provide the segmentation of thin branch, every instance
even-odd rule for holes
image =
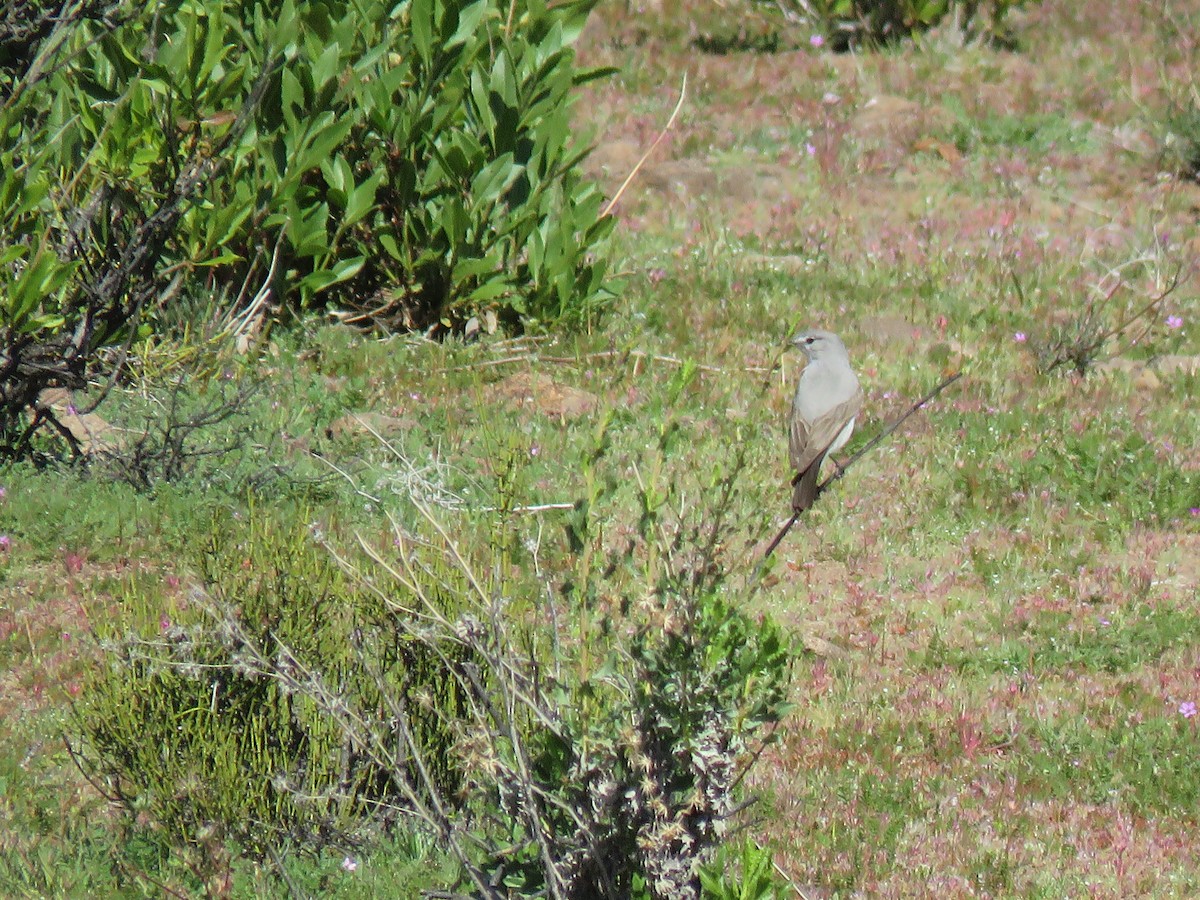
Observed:
[[[816,496],[818,497],[833,483],[843,477],[850,467],[894,432],[909,418],[962,376],[961,370],[946,378],[920,400],[914,404],[902,415],[881,431],[854,454],[818,486]],[[794,512],[768,546],[755,573],[756,579],[766,561],[798,520],[801,512]]]

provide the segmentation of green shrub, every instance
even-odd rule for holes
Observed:
[[[969,39],[1009,40],[1005,20],[1010,11],[1024,5],[1028,0],[781,0],[779,6],[787,18],[820,34],[832,49],[841,50],[865,44],[882,44],[925,31],[950,17]]]
[[[216,527],[199,561],[204,581],[182,612],[162,611],[160,598],[133,591],[123,599],[135,610],[141,626],[125,630],[114,624],[100,630],[108,666],[96,672],[74,712],[78,760],[91,779],[132,816],[162,832],[200,870],[220,865],[228,844],[257,859],[286,844],[314,850],[331,842],[343,847],[403,814],[408,803],[392,782],[395,774],[354,744],[322,707],[329,702],[351,708],[388,730],[389,704],[411,704],[423,712],[411,735],[425,755],[426,772],[436,789],[453,793],[462,779],[447,751],[450,734],[443,725],[463,712],[434,645],[418,643],[394,631],[398,612],[376,596],[353,587],[305,528],[279,527],[256,513],[244,527]],[[257,662],[236,652],[249,644],[259,648],[306,690],[291,690],[283,680],[266,677]],[[312,695],[318,681],[332,692],[328,697]],[[453,647],[444,658],[462,664],[464,657]],[[370,652],[370,668],[360,665],[365,652]]]
[[[163,5],[78,3],[63,17],[0,20],[0,146],[0,450],[15,457],[31,453],[33,435],[58,421],[40,397],[46,387],[83,388],[102,366],[103,347],[127,348],[153,317],[178,320],[166,307],[212,295],[228,328],[243,329],[233,315],[247,306],[247,322],[278,301],[305,307],[330,296],[351,320],[408,328],[454,329],[475,316],[483,323],[588,320],[608,295],[604,262],[596,255],[613,222],[600,216],[601,196],[579,176],[569,125],[572,90],[597,72],[577,69],[571,46],[595,0],[560,3],[438,0],[294,3],[290,0],[183,0]]]

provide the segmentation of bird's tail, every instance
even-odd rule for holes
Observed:
[[[793,500],[792,504],[794,512],[800,513],[812,506],[817,496],[819,471],[825,454],[821,454],[804,472],[798,474],[793,480]]]

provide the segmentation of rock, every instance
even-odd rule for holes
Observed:
[[[522,372],[511,375],[491,386],[487,393],[491,402],[520,407],[531,407],[548,416],[567,419],[576,418],[594,410],[599,403],[596,395],[569,385],[560,384],[547,375],[533,372]]]
[[[801,639],[805,650],[821,658],[836,659],[843,659],[848,656],[847,652],[840,647],[822,637],[813,630],[806,629],[801,632]]]
[[[81,453],[85,456],[114,451],[121,445],[120,437],[121,431],[94,413],[77,413],[75,409],[71,392],[64,389],[55,388],[43,390],[39,396],[39,405],[50,409],[59,423],[68,431],[76,442]]]

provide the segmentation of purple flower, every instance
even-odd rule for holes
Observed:
[[[1018,343],[1022,343],[1026,342],[1027,338],[1026,333],[1019,331],[1014,334],[1014,341]]]
[[[353,857],[346,855],[341,863],[341,867],[344,871],[351,872],[357,871],[358,863]]]
[[[11,539],[7,534],[0,535],[0,551],[7,552],[11,549],[12,542]]]
[[[1166,319],[1166,324],[1169,329],[1177,329],[1183,326],[1183,320],[1180,316],[1174,315],[1169,315]]]
[[[815,146],[811,143],[805,143],[805,149],[806,153],[810,156],[815,156],[816,152],[817,152]]]
[[[813,34],[809,40],[810,45],[815,48],[819,48],[823,46],[825,42],[823,35],[819,34]]]
[[[1178,710],[1179,714],[1188,719],[1195,717],[1197,714],[1197,706],[1195,702],[1191,701],[1186,701],[1181,703]]]

